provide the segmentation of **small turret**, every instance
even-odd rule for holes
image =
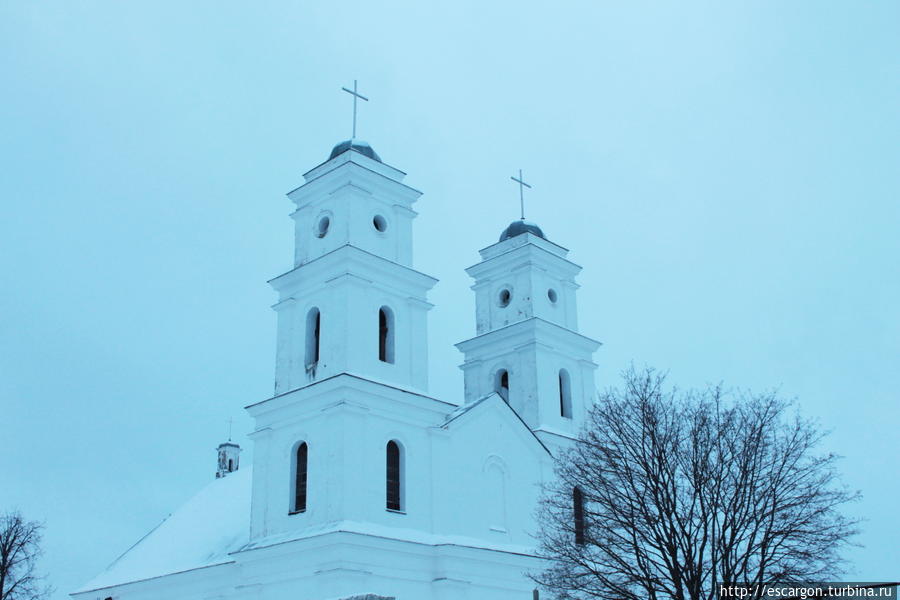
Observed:
[[[241,450],[239,445],[234,443],[229,441],[219,445],[217,450],[218,458],[216,478],[221,478],[239,469],[239,457]]]

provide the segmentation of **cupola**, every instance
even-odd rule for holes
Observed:
[[[239,469],[239,457],[241,450],[239,445],[230,440],[219,445],[217,449],[217,465],[216,478],[221,478]]]
[[[334,158],[348,151],[353,151],[361,154],[379,162],[383,162],[368,142],[356,139],[352,139],[341,142],[334,146],[329,157],[329,160]]]
[[[534,223],[523,219],[519,219],[511,223],[501,234],[499,241],[503,241],[526,233],[530,233],[544,239],[547,239],[540,227]]]

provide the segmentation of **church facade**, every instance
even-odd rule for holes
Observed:
[[[240,448],[234,443],[220,445],[217,478],[72,597],[78,600],[144,600],[166,598],[185,600],[450,600],[532,600],[534,586],[526,574],[543,566],[534,551],[535,513],[541,483],[553,477],[552,457],[576,436],[595,391],[593,353],[600,344],[577,333],[576,276],[580,269],[534,223],[514,221],[469,270],[476,298],[476,336],[456,345],[462,353],[465,388],[460,399],[438,399],[428,394],[427,293],[437,280],[412,268],[413,205],[421,193],[403,183],[404,173],[384,163],[369,145],[354,139],[337,145],[327,160],[304,175],[305,183],[287,195],[296,204],[294,268],[270,281],[278,295],[274,396],[246,407],[255,422],[253,464],[239,467]]]

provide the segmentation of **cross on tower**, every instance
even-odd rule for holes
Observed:
[[[524,188],[526,187],[530,189],[533,187],[524,181],[522,171],[520,168],[518,178],[511,176],[511,179],[519,184],[520,192],[520,198],[521,218],[524,222],[525,217],[524,204]]]
[[[358,93],[357,88],[357,80],[354,81],[352,90],[342,86],[342,90],[352,95],[353,97],[353,127],[351,140],[355,139],[356,135],[357,109],[357,98],[366,101],[370,100],[368,98]]]
[[[232,439],[232,424],[233,420],[230,416],[228,423],[229,423],[228,434],[228,441],[230,442]]]

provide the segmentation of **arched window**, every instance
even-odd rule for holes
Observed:
[[[314,375],[316,366],[319,360],[320,352],[320,338],[321,316],[318,308],[314,307],[307,313],[306,324],[306,340],[305,357],[306,369]]]
[[[560,410],[560,416],[567,418],[572,418],[571,385],[571,379],[568,372],[564,369],[559,370],[559,388]]]
[[[496,373],[495,380],[495,391],[502,397],[505,402],[509,403],[509,375],[507,369],[501,369]]]
[[[487,459],[484,469],[485,476],[483,485],[484,499],[480,508],[487,516],[490,530],[502,532],[507,532],[507,507],[506,472],[502,460],[496,456],[492,456]]]
[[[388,363],[394,363],[394,315],[390,308],[386,306],[382,306],[379,310],[379,360]]]
[[[576,544],[585,544],[585,528],[583,494],[578,486],[573,488],[573,520]]]
[[[388,510],[399,511],[403,511],[403,500],[402,495],[403,489],[402,474],[402,462],[401,449],[399,444],[392,440],[387,443],[386,450],[386,507]]]
[[[294,498],[293,512],[305,512],[307,505],[307,490],[308,468],[308,445],[304,442],[297,447],[295,458]]]
[[[228,472],[233,472],[234,470],[233,459],[229,459],[228,462]]]

